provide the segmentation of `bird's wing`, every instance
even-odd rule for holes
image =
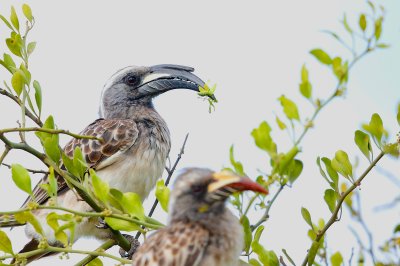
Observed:
[[[208,244],[209,236],[209,232],[201,226],[194,223],[189,223],[177,222],[165,228],[161,229],[147,239],[139,249],[135,253],[132,259],[132,265],[137,266],[156,266],[160,265],[171,266],[198,266],[202,260],[203,256]]]
[[[119,157],[118,155],[131,147],[136,141],[139,132],[136,123],[130,119],[98,119],[83,130],[80,134],[81,135],[93,136],[103,140],[102,141],[91,139],[73,139],[67,143],[64,149],[65,154],[72,159],[76,147],[80,147],[87,163],[89,167],[96,169],[100,169],[108,166],[115,162]],[[48,182],[48,178],[46,174],[36,186],[33,191],[33,199],[39,204],[44,204],[49,197],[46,191],[40,186]],[[58,190],[59,194],[66,190],[68,187],[63,177],[57,175]],[[26,205],[32,199],[30,196],[21,207],[25,207]]]

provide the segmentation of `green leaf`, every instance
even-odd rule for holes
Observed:
[[[49,157],[51,159],[55,162],[57,163],[60,161],[61,157],[61,151],[60,151],[58,139],[59,139],[57,134],[53,134],[53,136],[46,138],[43,144],[43,145],[45,152]]]
[[[329,182],[329,179],[328,181],[333,189],[336,191],[338,190],[338,183],[339,177],[337,172],[333,169],[331,164],[331,160],[325,157],[324,157],[321,159],[325,166],[325,168],[332,182]]]
[[[22,165],[18,164],[12,164],[11,166],[12,174],[12,178],[14,182],[17,186],[18,188],[31,195],[32,195],[31,180],[30,176],[28,172]]]
[[[369,135],[359,130],[357,130],[356,132],[355,130],[355,135],[354,140],[356,144],[360,150],[366,157],[370,162],[371,157],[370,155],[372,148],[371,149],[370,139]]]
[[[14,61],[10,55],[6,53],[4,53],[3,56],[4,62],[9,69],[14,73],[16,68],[16,65]]]
[[[91,178],[93,189],[93,191],[97,199],[99,199],[101,202],[106,203],[107,201],[108,195],[110,190],[109,185],[107,182],[102,181],[98,175],[97,175],[93,169],[89,169],[89,171]]]
[[[105,217],[105,221],[109,227],[110,225],[110,227],[115,230],[130,231],[136,231],[140,229],[140,227],[138,224],[124,220],[122,220],[115,218],[109,217]]]
[[[123,197],[123,193],[117,189],[111,188],[108,196],[108,200],[111,204],[114,207],[122,211],[124,211],[124,208],[122,202]]]
[[[124,211],[132,216],[137,218],[140,220],[145,220],[145,218],[144,209],[142,205],[142,201],[139,195],[135,193],[131,192],[127,192],[125,193],[124,193],[122,198],[121,203],[124,209]]]
[[[295,159],[296,160],[292,160],[292,161],[288,167],[288,174],[287,172],[288,178],[290,183],[293,184],[295,181],[300,175],[303,169],[303,165],[302,161]]]
[[[253,250],[258,256],[259,260],[264,264],[262,265],[273,266],[279,266],[279,262],[278,258],[274,252],[266,250],[259,242],[259,240],[264,229],[264,226],[259,226],[257,229],[252,243],[251,246]]]
[[[361,29],[361,30],[365,32],[367,25],[366,15],[365,14],[361,14],[359,18],[359,25]]]
[[[252,258],[249,260],[249,264],[252,266],[264,266],[260,264],[256,259]]]
[[[17,31],[19,31],[19,22],[18,17],[16,13],[15,9],[12,5],[11,9],[11,13],[10,20],[12,24]]]
[[[41,225],[34,215],[29,211],[24,211],[26,212],[16,213],[15,215],[15,219],[21,224],[29,223],[32,225],[36,232],[43,236],[44,235],[42,226]]]
[[[74,170],[75,168],[78,174],[78,177],[83,177],[87,169],[87,165],[85,159],[83,155],[80,147],[76,147],[74,150],[73,160]]]
[[[11,84],[14,90],[18,96],[20,96],[22,92],[23,88],[25,84],[24,79],[24,77],[21,71],[19,70],[13,74],[11,81]]]
[[[379,145],[381,144],[382,136],[385,135],[386,137],[387,133],[385,129],[384,129],[382,120],[379,115],[380,114],[374,113],[372,116],[370,121],[369,124],[365,124],[363,125],[363,129],[370,133],[375,139],[377,141]]]
[[[310,51],[311,54],[322,63],[328,65],[332,64],[332,60],[328,54],[324,51],[321,49],[315,49]]]
[[[73,164],[73,160],[67,156],[63,151],[62,154],[62,160],[63,164],[66,168],[73,176],[77,177],[79,176],[79,172],[75,168]]]
[[[230,157],[229,155],[231,165],[233,166],[236,173],[240,175],[245,175],[243,168],[243,166],[241,162],[240,161],[236,161],[234,157],[234,147],[235,146],[231,145],[230,150]]]
[[[283,130],[287,128],[286,124],[280,120],[278,116],[276,116],[276,122],[278,126],[281,130]]]
[[[336,202],[337,196],[335,191],[331,189],[326,189],[324,195],[324,199],[328,206],[331,212],[333,213],[333,210],[334,212],[336,206]]]
[[[296,146],[295,146],[292,148],[286,153],[282,156],[280,160],[278,165],[275,165],[280,169],[278,169],[280,174],[284,174],[288,172],[288,168],[289,166],[293,161],[295,157],[298,153],[299,152],[299,148]]]
[[[12,246],[11,242],[6,233],[0,230],[0,250],[8,254],[14,254],[12,247]]]
[[[400,104],[399,102],[397,109],[397,120],[399,127],[400,125]]]
[[[283,110],[285,114],[289,120],[297,120],[299,121],[300,119],[297,106],[296,105],[294,102],[282,95],[282,96],[278,98],[283,108]]]
[[[376,47],[383,49],[391,47],[389,46],[391,45],[384,43],[378,43],[380,44],[376,44]]]
[[[299,89],[301,93],[305,98],[310,99],[311,99],[312,91],[312,87],[311,83],[307,81],[308,82],[303,82],[299,85]]]
[[[87,264],[87,266],[103,266],[103,264],[100,258],[96,257],[96,258],[92,260],[92,261]]]
[[[307,82],[309,79],[309,74],[307,69],[304,63],[301,70],[301,81],[303,82]]]
[[[317,253],[320,246],[320,243],[315,241],[313,241],[312,245],[308,253],[308,265],[311,266],[313,263],[315,259]]]
[[[301,213],[303,218],[309,226],[313,229],[313,226],[311,216],[309,212],[306,208],[302,207],[301,209]]]
[[[69,245],[68,244],[68,235],[62,230],[60,230],[59,217],[59,216],[57,213],[53,212],[51,213],[49,213],[46,218],[47,224],[54,230],[54,234],[55,238],[59,241],[65,246]]]
[[[322,168],[321,165],[320,161],[321,161],[320,157],[317,157],[317,158],[316,162],[319,168],[320,173],[324,178],[328,183],[329,181],[325,172]]]
[[[40,117],[42,109],[42,92],[40,84],[38,81],[34,80],[33,85],[33,86],[35,90],[35,97],[36,105],[39,111],[39,117]]]
[[[251,229],[249,220],[247,216],[245,215],[243,215],[240,220],[241,223],[243,227],[244,235],[244,251],[247,253],[249,253],[252,241],[252,231]]]
[[[394,234],[398,232],[400,232],[400,224],[396,225],[396,226],[393,231],[393,235]]]
[[[374,31],[375,39],[378,41],[380,39],[382,31],[382,27],[383,17],[378,18],[375,22],[375,33]]]
[[[0,18],[10,30],[14,31],[13,27],[11,25],[8,21],[4,16],[0,14]]]
[[[340,252],[337,252],[333,254],[330,259],[331,263],[332,266],[341,266],[343,262],[343,258]]]
[[[157,181],[155,194],[157,199],[160,203],[162,207],[165,212],[168,212],[168,206],[169,202],[170,192],[169,188],[165,186],[164,182],[165,181],[161,179]]]
[[[300,91],[303,96],[308,99],[310,99],[312,94],[312,86],[310,82],[309,81],[309,77],[308,71],[305,65],[303,65],[301,71],[301,82],[299,86]]]
[[[340,150],[335,153],[335,159],[334,157],[331,161],[331,164],[333,169],[338,172],[343,176],[348,179],[353,177],[352,166],[349,160],[347,153],[341,150]]]
[[[32,23],[33,18],[31,9],[29,5],[25,4],[23,4],[22,9],[23,13],[30,23],[31,21]]]
[[[258,147],[263,150],[268,152],[269,153],[271,157],[275,155],[276,155],[277,149],[276,145],[273,141],[270,135],[271,129],[271,128],[266,121],[263,121],[258,128],[254,129],[251,133],[254,139],[257,146]]]
[[[58,188],[58,184],[56,179],[55,176],[53,167],[50,167],[49,170],[48,180],[49,186],[49,193],[51,197],[55,197],[57,196]]]
[[[344,17],[342,22],[347,32],[348,31],[351,35],[353,32],[353,31],[350,27],[347,21],[346,13],[345,15],[344,13]]]
[[[55,129],[54,119],[53,116],[50,115],[45,121],[42,127],[42,128],[49,129]],[[35,134],[40,140],[42,145],[46,138],[48,138],[52,136],[52,134],[44,132],[35,132]]]
[[[22,39],[20,35],[13,32],[15,34],[10,34],[12,35],[11,38],[7,38],[6,41],[7,46],[11,52],[15,55],[19,57],[21,57],[21,56]]]
[[[259,240],[264,229],[264,226],[262,225],[258,227],[257,227],[256,231],[254,235],[253,242],[259,242]]]
[[[36,42],[32,42],[30,43],[29,43],[27,47],[27,51],[28,55],[31,55],[35,49],[36,45]]]

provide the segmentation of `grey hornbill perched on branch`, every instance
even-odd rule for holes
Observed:
[[[127,67],[114,74],[105,85],[101,96],[100,117],[80,133],[84,135],[91,135],[102,139],[103,141],[84,139],[74,139],[69,142],[64,149],[66,155],[72,157],[75,147],[80,147],[88,165],[97,171],[98,175],[112,187],[125,192],[135,192],[145,199],[163,172],[168,154],[171,146],[169,130],[165,122],[155,109],[152,103],[153,98],[167,91],[175,89],[187,89],[199,92],[199,86],[204,87],[204,82],[192,73],[195,69],[184,66],[166,64],[149,67]],[[88,204],[77,197],[75,192],[70,190],[63,178],[58,177],[58,205],[68,208],[87,212],[92,210]],[[112,237],[109,230],[96,228],[97,219],[84,218],[82,222],[78,224],[75,230],[75,239],[84,236],[94,236],[101,239]],[[36,217],[40,220],[50,244],[57,244],[53,231],[46,222],[47,210],[34,210]],[[27,202],[33,199],[39,204],[47,204],[49,197],[47,193],[40,185],[47,182],[46,177],[34,189],[34,197],[28,199],[22,207],[26,207]],[[26,252],[37,248],[40,237],[29,223],[25,230],[27,235],[33,239],[20,252]],[[8,222],[0,223],[0,226],[14,226],[21,225],[9,218]]]

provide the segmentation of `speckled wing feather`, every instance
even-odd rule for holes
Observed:
[[[175,222],[169,226],[160,230],[148,238],[140,248],[135,253],[132,259],[132,265],[137,266],[198,266],[201,262],[209,240],[209,232],[201,226],[195,223]]]
[[[103,140],[103,141],[87,139],[73,139],[67,143],[64,149],[66,155],[72,158],[76,147],[80,147],[89,167],[96,169],[100,169],[106,167],[114,162],[113,158],[117,153],[126,151],[128,149],[135,143],[139,132],[136,123],[130,119],[98,119],[81,132],[80,135],[94,136]],[[47,183],[47,176],[44,176],[40,182],[36,186],[33,191],[35,201],[39,204],[45,203],[48,198],[47,192],[41,188],[41,184]],[[65,181],[61,176],[57,176],[58,188],[59,194],[67,188],[67,185]],[[23,207],[30,201],[29,197],[22,206]]]

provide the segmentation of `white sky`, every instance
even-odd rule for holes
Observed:
[[[326,98],[332,91],[336,83],[328,71],[307,53],[313,48],[322,47],[332,54],[343,54],[343,49],[321,30],[327,29],[341,32],[340,20],[346,11],[351,22],[356,22],[359,12],[368,8],[363,1],[320,1],[316,0],[298,1],[109,1],[31,1],[25,1],[31,6],[37,22],[30,38],[38,43],[30,62],[33,78],[41,82],[44,95],[44,117],[52,113],[59,127],[78,132],[97,117],[98,102],[103,84],[117,70],[128,65],[150,65],[164,63],[181,64],[195,67],[199,76],[218,85],[216,95],[220,101],[211,115],[207,113],[207,102],[202,102],[193,92],[179,90],[167,93],[156,99],[156,108],[169,124],[173,142],[171,157],[174,161],[186,133],[190,132],[189,143],[179,167],[199,166],[217,169],[228,165],[228,152],[231,144],[235,144],[236,157],[243,162],[249,174],[256,175],[256,169],[267,169],[267,159],[264,153],[256,148],[250,135],[251,130],[265,119],[273,125],[274,115],[281,112],[277,98],[284,94],[300,103],[300,114],[303,119],[310,114],[311,109],[298,92],[301,65],[307,63],[315,96]],[[350,158],[361,157],[358,175],[366,165],[352,140],[354,131],[376,111],[381,115],[392,136],[399,130],[394,115],[399,98],[400,20],[398,16],[400,5],[397,0],[382,1],[388,10],[384,28],[383,41],[392,45],[390,49],[374,53],[357,65],[351,74],[348,93],[345,100],[336,100],[323,111],[316,123],[316,127],[304,139],[301,157],[305,164],[304,172],[291,189],[285,189],[273,208],[263,236],[264,245],[280,254],[284,247],[297,263],[302,262],[310,243],[306,234],[307,226],[300,214],[301,206],[308,207],[315,222],[320,216],[327,220],[329,212],[323,200],[323,191],[328,187],[319,175],[315,161],[317,155],[332,157],[336,150],[343,149],[349,152]],[[389,212],[372,212],[373,207],[389,202],[398,195],[398,187],[374,171],[362,185],[364,213],[378,245],[388,238],[399,218],[399,209]],[[341,223],[337,223],[328,232],[330,252],[342,251],[347,261],[351,248],[358,246],[348,229],[349,215],[344,211]],[[1,167],[0,210],[17,209],[26,196],[12,185],[9,170]],[[14,127],[19,114],[15,105],[0,96],[0,127]],[[37,160],[13,152],[5,162],[17,161],[28,167],[42,167]],[[20,227],[8,233],[15,243],[13,248],[17,250],[27,241]],[[275,126],[274,133],[282,150],[291,145],[286,132],[279,132]],[[23,1],[2,0],[0,12],[8,16],[11,3],[19,10]],[[400,172],[398,162],[385,158],[380,165],[394,173]],[[77,242],[76,248],[93,249],[100,244],[92,239]],[[7,33],[5,25],[0,25],[0,36],[4,39]],[[71,256],[71,261],[62,263],[66,265],[79,260],[81,256]],[[57,258],[45,261],[50,265],[61,263]],[[10,79],[4,71],[0,79]],[[0,49],[4,51],[6,43],[0,43]],[[62,144],[69,139],[62,137]],[[31,265],[40,265],[45,262],[39,262]]]

